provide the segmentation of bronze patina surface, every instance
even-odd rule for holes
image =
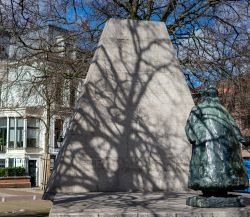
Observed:
[[[212,197],[198,196],[188,197],[186,201],[186,205],[187,205],[195,207],[211,208],[230,207],[243,207],[245,206],[244,197],[240,196],[230,195],[232,196],[222,197],[218,197],[210,196]]]
[[[227,206],[227,201],[224,205],[221,201],[223,197],[228,199],[227,191],[246,188],[248,185],[248,179],[241,153],[240,144],[247,145],[247,141],[242,135],[235,121],[226,108],[221,105],[218,98],[216,89],[210,85],[204,90],[203,95],[202,102],[193,108],[188,119],[185,129],[189,141],[192,145],[192,154],[189,171],[188,188],[195,190],[201,190],[205,198],[214,197],[220,197],[220,207]],[[205,204],[210,202],[216,204],[215,200],[207,199],[206,200]],[[193,203],[189,202],[195,200],[190,198],[187,202],[191,207]],[[239,206],[237,201],[234,206]],[[218,206],[210,206],[214,208]],[[198,201],[200,198],[196,198]],[[230,201],[231,206],[233,206]]]

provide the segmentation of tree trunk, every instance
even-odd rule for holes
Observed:
[[[44,154],[43,163],[43,174],[42,189],[44,190],[46,189],[48,181],[50,174],[50,154]]]
[[[49,141],[50,123],[51,123],[50,118],[51,120],[50,104],[47,105],[46,123],[45,141],[44,153],[43,164],[43,174],[42,185],[42,189],[45,190],[47,186],[48,181],[50,174],[50,162],[49,145]]]

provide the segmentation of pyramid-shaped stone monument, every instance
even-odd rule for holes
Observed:
[[[191,145],[188,143],[184,129],[190,111],[194,104],[184,77],[180,70],[177,58],[164,23],[160,22],[141,21],[110,19],[105,26],[96,51],[89,69],[82,93],[58,157],[55,169],[51,176],[44,197],[50,198],[57,193],[111,192],[138,191],[179,191],[187,189],[188,166],[191,154]]]

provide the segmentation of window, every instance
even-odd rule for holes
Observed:
[[[23,167],[23,163],[22,159],[18,158],[16,158],[15,161],[15,166],[18,167]]]
[[[9,148],[13,148],[15,147],[19,148],[23,148],[23,141],[24,123],[24,119],[20,118],[16,118],[12,117],[13,118],[9,118]]]
[[[250,128],[250,115],[248,115],[241,118],[241,125],[243,129]]]
[[[52,171],[54,167],[55,163],[55,156],[52,155],[50,161],[50,171]]]
[[[55,148],[59,148],[63,139],[62,135],[63,131],[63,120],[61,119],[56,119],[55,122],[55,135],[54,140],[55,138],[54,145]]]
[[[9,148],[14,148],[15,138],[15,118],[9,118]]]
[[[0,152],[2,152],[6,150],[6,144],[7,140],[6,142],[7,134],[7,118],[0,118]]]
[[[33,118],[28,118],[27,123],[27,147],[39,147],[39,141],[40,127],[40,123],[39,119]]]
[[[60,36],[60,35],[56,37],[56,49],[55,49],[58,53],[59,56],[64,56],[65,46],[65,41],[63,37],[64,36]]]
[[[4,168],[5,166],[5,159],[0,159],[0,168]]]
[[[7,118],[0,118],[0,152],[4,152],[6,150],[7,140],[7,133],[8,135],[8,146],[10,149],[19,148],[19,149],[24,147],[24,120],[25,119],[21,118],[10,117],[9,120],[9,126],[7,129]],[[26,134],[27,142],[27,147],[38,147],[39,145],[40,124],[40,123],[39,119],[33,118],[28,118],[27,121],[27,136]]]
[[[18,148],[24,147],[23,146],[23,136],[24,124],[23,126],[24,120],[20,118],[17,118],[16,121],[16,144]]]
[[[15,159],[13,158],[9,158],[9,162],[8,166],[11,167],[15,167]]]

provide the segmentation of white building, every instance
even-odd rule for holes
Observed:
[[[76,91],[73,91],[73,97],[71,89],[65,86],[66,83],[59,80],[60,90],[64,92],[50,105],[54,109],[50,111],[49,136],[49,144],[45,144],[46,128],[48,124],[48,111],[46,108],[46,103],[42,95],[39,94],[39,85],[37,90],[31,88],[32,83],[27,82],[34,76],[39,77],[40,72],[30,65],[14,66],[16,61],[13,57],[16,55],[22,56],[22,51],[18,50],[18,46],[8,32],[0,31],[0,167],[14,167],[21,166],[25,168],[27,175],[31,175],[31,182],[32,186],[40,186],[42,181],[43,159],[46,145],[48,146],[51,157],[51,167],[60,147],[72,109],[72,104],[75,100],[76,95]],[[43,30],[42,34],[51,38],[47,39],[58,45],[59,56],[65,55],[65,43],[64,39],[65,31],[53,26],[49,26]],[[52,92],[58,93],[58,88],[54,85]],[[60,101],[60,109],[56,108]],[[32,64],[38,64],[35,60]],[[74,56],[73,52],[70,57]]]

